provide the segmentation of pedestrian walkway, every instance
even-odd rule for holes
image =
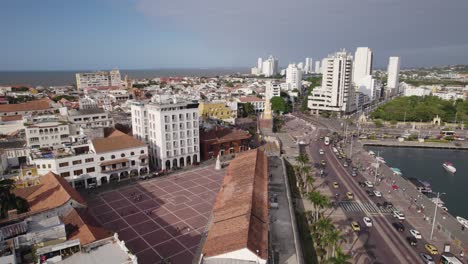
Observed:
[[[376,204],[370,203],[364,203],[352,201],[341,201],[340,203],[339,201],[339,206],[346,212],[365,212],[372,215],[373,214],[381,214],[379,213],[386,214],[391,214],[392,210],[391,208],[386,208],[382,207],[380,208],[375,205]]]

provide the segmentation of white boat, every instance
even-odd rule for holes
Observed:
[[[384,163],[385,165],[386,162],[383,157],[376,157],[376,160],[381,163]]]
[[[375,155],[375,151],[374,153],[371,149],[368,153],[369,155],[374,157]]]
[[[464,219],[463,217],[457,216],[456,218],[458,222],[465,226],[467,229],[468,227],[468,220]]]
[[[445,170],[451,173],[455,173],[456,172],[456,168],[454,167],[452,163],[448,162],[444,162],[443,165],[442,165]]]

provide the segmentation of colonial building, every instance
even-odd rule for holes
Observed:
[[[209,160],[207,159],[215,158],[220,154],[221,156],[231,154],[238,153],[249,149],[249,143],[251,136],[249,132],[241,130],[220,126],[215,126],[213,127],[205,127],[200,130],[200,144],[201,154],[202,160]]]

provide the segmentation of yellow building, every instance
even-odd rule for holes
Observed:
[[[199,104],[199,115],[206,118],[212,118],[224,120],[227,119],[231,119],[236,117],[236,112],[232,110],[223,103],[222,102],[218,103],[211,103],[203,102]]]

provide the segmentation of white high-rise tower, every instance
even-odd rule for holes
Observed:
[[[278,72],[278,59],[270,55],[267,60],[263,61],[262,66],[262,72],[265,77],[270,77],[276,75]]]
[[[315,73],[321,73],[321,66],[320,68],[321,64],[320,66],[321,63],[318,59],[315,63]]]
[[[399,80],[400,62],[400,58],[398,57],[390,57],[389,60],[388,69],[388,73],[387,86],[391,91],[394,95],[398,93]]]
[[[259,72],[262,72],[263,61],[261,57],[259,57],[258,60],[257,64],[257,68]]]
[[[301,69],[294,64],[289,64],[288,68],[286,70],[286,83],[288,87],[288,90],[291,90],[296,89],[300,91],[298,92],[301,92],[302,86],[302,69]]]
[[[353,82],[356,84],[360,82],[365,77],[369,75],[372,75],[372,65],[373,55],[371,49],[367,47],[358,47],[355,53],[354,59],[353,78]]]
[[[313,62],[312,58],[306,58],[305,61],[305,67],[304,72],[307,73],[312,73],[313,71]]]

